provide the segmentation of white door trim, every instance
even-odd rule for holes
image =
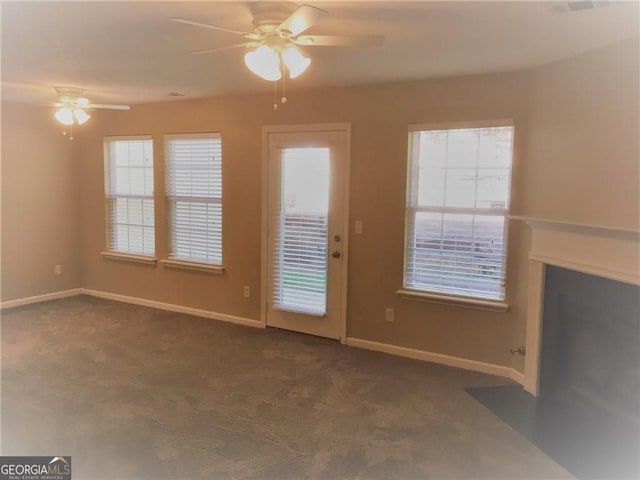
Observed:
[[[263,327],[267,326],[268,276],[268,194],[269,190],[268,179],[268,135],[272,133],[330,132],[335,131],[344,132],[346,137],[346,160],[344,164],[343,179],[343,256],[341,277],[342,281],[340,327],[340,340],[344,345],[347,340],[347,286],[349,239],[349,195],[350,189],[351,141],[351,123],[343,123],[310,124],[288,125],[271,125],[262,127],[262,191],[261,242],[261,278],[260,317]]]

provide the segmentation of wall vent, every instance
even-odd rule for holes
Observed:
[[[611,6],[611,2],[606,0],[574,0],[576,1],[562,2],[549,2],[549,8],[554,13],[564,13],[581,11],[602,8]]]

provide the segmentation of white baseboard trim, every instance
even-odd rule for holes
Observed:
[[[355,338],[349,337],[345,340],[347,345],[359,348],[376,351],[413,359],[445,365],[508,378],[522,384],[524,377],[520,372],[508,367],[469,359],[404,347]]]
[[[0,303],[0,309],[4,309],[84,294],[95,297],[154,308],[162,310],[191,315],[258,328],[265,328],[264,323],[258,320],[173,304],[96,290],[79,288],[56,292],[4,302]],[[524,384],[524,374],[512,368],[494,364],[405,347],[350,337],[347,337],[341,341],[348,346],[386,353],[403,357],[445,365],[508,378],[520,384]]]
[[[525,378],[524,373],[521,372],[512,368],[508,370],[510,370],[510,378],[514,381],[524,386],[525,380]]]
[[[30,297],[7,301],[0,303],[0,309],[4,310],[5,309],[53,300],[79,295],[83,293],[83,288],[76,288],[67,290],[49,293]]]
[[[111,300],[154,308],[162,310],[191,315],[247,326],[259,328],[265,328],[264,324],[260,321],[251,319],[244,317],[237,316],[172,304],[146,299],[90,289],[81,289],[83,294],[87,295]]]

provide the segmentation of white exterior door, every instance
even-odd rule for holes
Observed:
[[[345,191],[348,156],[348,129],[340,130],[281,132],[267,132],[267,262],[266,325],[336,339],[343,337],[346,264]]]

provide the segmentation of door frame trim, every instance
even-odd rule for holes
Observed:
[[[297,124],[285,125],[268,125],[262,127],[262,163],[261,248],[261,272],[260,305],[260,319],[263,326],[267,327],[268,275],[268,202],[269,187],[268,176],[268,157],[269,153],[268,144],[268,135],[274,133],[283,133],[344,132],[346,137],[346,148],[343,175],[343,258],[341,276],[342,281],[340,314],[340,342],[346,345],[347,337],[347,295],[349,236],[349,205],[351,158],[351,123],[346,122],[342,123]]]

